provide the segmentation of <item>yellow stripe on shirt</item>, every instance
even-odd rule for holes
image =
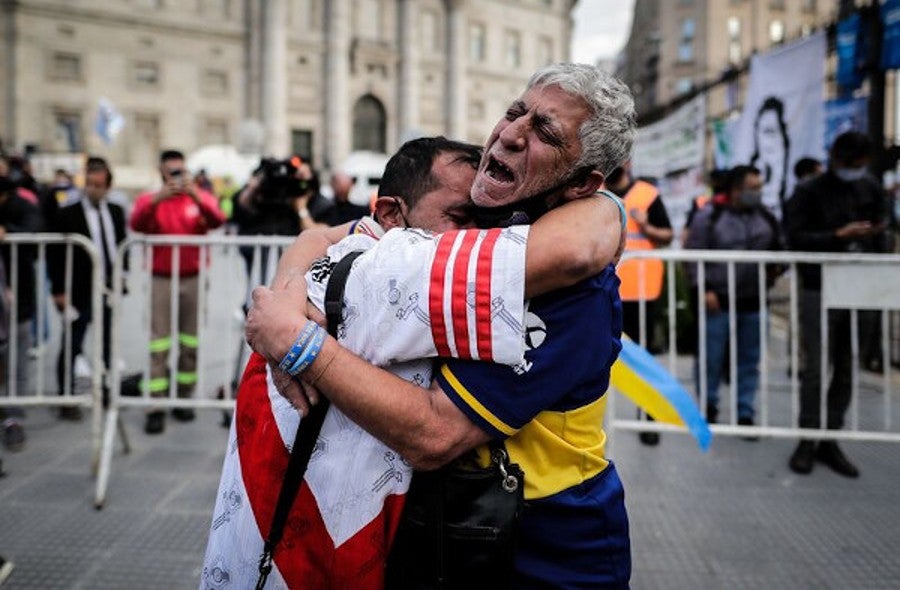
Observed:
[[[525,499],[537,499],[553,495],[580,484],[600,474],[608,465],[605,455],[606,435],[602,427],[606,406],[606,395],[577,408],[565,411],[543,411],[517,431],[498,418],[480,403],[477,399],[455,376],[446,364],[441,367],[441,373],[457,395],[489,424],[509,437],[505,442],[511,461],[518,464],[525,473]],[[479,464],[485,467],[489,462],[489,448],[485,445],[477,449]]]
[[[492,413],[478,401],[453,374],[445,363],[441,368],[441,373],[448,383],[464,402],[468,405],[480,416],[492,426],[499,431],[511,437],[517,430],[501,420]]]

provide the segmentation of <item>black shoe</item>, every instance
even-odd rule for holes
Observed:
[[[63,420],[76,422],[81,421],[83,416],[81,408],[76,406],[65,406],[59,408],[59,419]]]
[[[181,422],[189,422],[195,420],[195,413],[193,409],[187,408],[175,408],[171,411],[173,418]]]
[[[658,445],[660,441],[660,437],[659,433],[655,432],[639,432],[639,439],[642,444],[649,446],[654,446]]]
[[[837,445],[836,441],[826,441],[819,444],[815,457],[819,461],[827,465],[834,471],[839,474],[849,478],[855,478],[859,477],[859,470],[850,462]]]
[[[752,418],[748,417],[742,417],[738,419],[738,425],[743,426],[754,426],[754,422]],[[759,436],[754,434],[749,434],[741,438],[746,441],[754,442],[759,440]]]
[[[2,440],[5,447],[11,452],[17,452],[24,449],[26,437],[24,429],[20,423],[14,419],[8,419],[3,422]]]
[[[713,405],[707,404],[706,411],[706,419],[709,424],[716,424],[718,415],[718,410],[717,406]]]
[[[160,434],[164,431],[165,425],[165,412],[160,410],[147,413],[144,429],[146,433],[151,435]]]
[[[814,461],[816,454],[816,442],[805,440],[800,442],[791,457],[789,462],[789,466],[792,471],[799,474],[808,474],[812,471]]]

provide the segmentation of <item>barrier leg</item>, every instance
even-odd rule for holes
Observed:
[[[95,403],[91,409],[91,423],[92,441],[92,465],[91,470],[92,476],[97,477],[99,468],[100,455],[102,448],[102,416],[103,414],[102,405]]]
[[[114,403],[107,413],[103,437],[95,498],[95,509],[103,509],[107,488],[110,473],[115,431],[119,422],[119,410]]]
[[[131,452],[131,449],[127,433],[121,415],[118,415],[116,422],[117,429],[123,448],[123,453],[128,454]]]

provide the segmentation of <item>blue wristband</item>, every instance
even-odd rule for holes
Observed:
[[[289,368],[287,372],[291,375],[296,377],[307,369],[314,362],[322,348],[326,335],[326,331],[322,328],[316,325],[317,330],[310,340],[298,359],[295,361],[294,365]]]
[[[279,364],[279,369],[286,373],[290,368],[302,354],[304,349],[315,332],[317,324],[311,320],[310,319],[300,332],[297,338],[291,348]]]

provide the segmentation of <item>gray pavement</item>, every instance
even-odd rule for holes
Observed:
[[[863,470],[860,480],[846,480],[819,465],[809,477],[794,476],[785,465],[793,443],[785,440],[746,441],[718,436],[707,454],[700,453],[692,439],[680,434],[664,433],[660,447],[642,447],[633,432],[613,433],[614,457],[626,487],[626,499],[632,525],[633,589],[684,589],[795,588],[800,589],[897,588],[900,583],[900,563],[895,554],[900,542],[900,488],[897,483],[898,454],[895,445],[846,442],[845,449]],[[4,589],[119,589],[196,588],[226,439],[218,410],[201,411],[194,423],[169,422],[164,436],[151,438],[142,433],[142,417],[137,410],[123,415],[133,447],[131,454],[115,453],[106,507],[98,512],[93,507],[94,481],[90,473],[90,444],[88,423],[60,423],[47,408],[29,410],[27,447],[22,453],[2,455],[7,476],[0,480],[0,553],[17,564]]]

